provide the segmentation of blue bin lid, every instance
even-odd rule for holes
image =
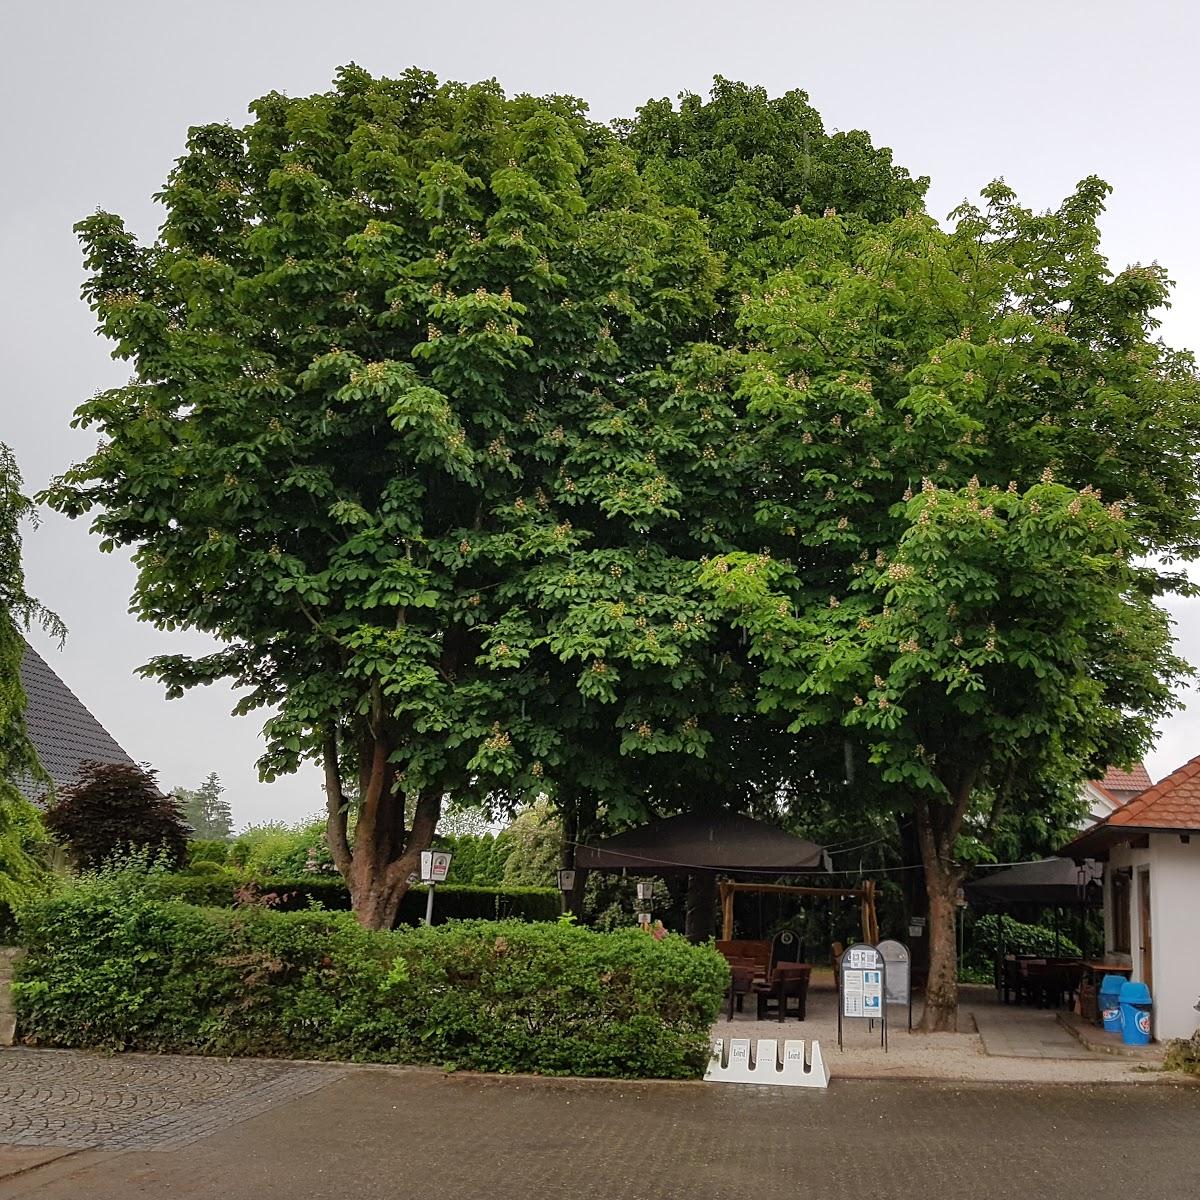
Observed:
[[[1100,994],[1119,994],[1126,981],[1124,976],[1116,974],[1107,974],[1102,981],[1099,990]]]
[[[1128,1004],[1151,1003],[1151,995],[1146,983],[1138,981],[1131,981],[1123,984],[1120,993],[1120,1000],[1122,1004]]]

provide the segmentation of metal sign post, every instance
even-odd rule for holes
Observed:
[[[425,925],[432,926],[435,887],[438,882],[444,882],[448,874],[452,857],[451,853],[425,850],[421,852],[421,878],[428,885]]]
[[[640,927],[646,931],[650,930],[652,914],[651,907],[653,899],[654,884],[652,880],[648,881],[643,880],[636,883],[638,906],[637,918]]]
[[[876,1019],[880,1022],[881,1047],[887,1052],[887,1007],[884,1001],[887,983],[887,964],[877,949],[864,943],[858,943],[847,948],[842,955],[839,968],[840,975],[838,1017],[838,1040],[839,1050],[843,1049],[843,1019],[866,1019],[871,1030]]]
[[[885,1005],[904,1005],[907,1009],[908,1030],[912,1030],[911,954],[907,946],[895,940],[886,940],[879,943],[876,948],[884,961],[886,972]]]

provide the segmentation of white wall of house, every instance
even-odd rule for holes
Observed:
[[[1089,781],[1084,783],[1081,790],[1081,799],[1086,807],[1086,815],[1077,824],[1077,828],[1082,831],[1101,821],[1105,820],[1119,805],[1109,796],[1093,783]]]
[[[1151,834],[1146,848],[1114,847],[1105,873],[1104,886],[1106,951],[1113,960],[1131,963],[1134,977],[1149,984],[1154,1002],[1154,1035],[1160,1039],[1188,1037],[1200,1027],[1200,1014],[1194,1007],[1200,999],[1200,833],[1185,844],[1177,834]],[[1130,898],[1130,940],[1128,952],[1116,947],[1112,881],[1114,871],[1124,868],[1134,870]],[[1142,951],[1140,873],[1148,870],[1150,877],[1152,979],[1147,977]]]

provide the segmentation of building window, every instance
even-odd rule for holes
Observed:
[[[1130,953],[1131,949],[1131,911],[1132,871],[1128,869],[1113,871],[1112,880],[1112,951]]]

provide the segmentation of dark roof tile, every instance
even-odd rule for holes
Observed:
[[[34,649],[27,644],[20,669],[21,682],[27,698],[25,718],[29,735],[43,766],[57,789],[77,782],[83,761],[94,761],[130,764],[133,760]],[[40,798],[47,790],[42,782],[25,779],[16,782],[21,791],[32,799]]]

